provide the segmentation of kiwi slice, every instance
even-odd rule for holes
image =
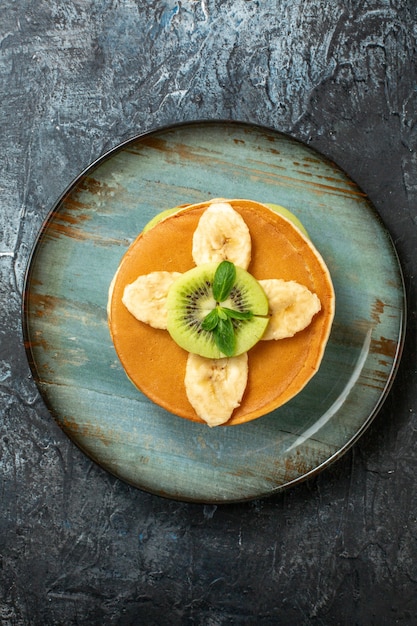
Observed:
[[[271,203],[264,203],[267,207],[291,221],[309,240],[310,238],[307,231],[299,219],[291,212],[283,206]]]
[[[230,262],[202,264],[186,272],[173,283],[168,293],[167,302],[167,328],[171,336],[177,344],[187,351],[208,358],[221,358],[227,356],[236,356],[247,351],[259,341],[264,333],[269,320],[268,316],[269,304],[265,293],[258,281],[244,269],[235,266]],[[234,267],[234,278],[225,291],[222,287],[216,289],[215,278],[217,270],[226,263]],[[224,342],[218,340],[223,331],[231,338],[230,333],[233,333],[232,349],[230,342],[226,341],[228,347],[223,349]],[[217,326],[210,323],[212,318],[217,318]],[[213,292],[213,284],[217,295],[218,301]]]
[[[164,210],[153,217],[144,227],[142,232],[145,233],[153,228],[154,226],[167,217],[179,211],[179,210],[184,207],[176,206],[176,207]]]

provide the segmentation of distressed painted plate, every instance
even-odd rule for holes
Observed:
[[[78,178],[53,209],[38,238],[27,273],[24,306],[24,326],[27,351],[36,381],[48,407],[65,432],[83,451],[109,472],[143,490],[181,500],[220,503],[264,497],[320,471],[345,452],[370,424],[388,392],[399,362],[404,335],[405,295],[400,267],[391,239],[364,193],[334,164],[296,140],[268,129],[239,123],[203,122],[165,128],[133,139],[99,160]],[[211,428],[171,415],[151,402],[130,383],[118,361],[107,329],[106,310],[108,286],[123,254],[145,224],[159,211],[181,204],[199,202],[211,197],[240,197],[281,204],[298,215],[329,266],[336,292],[336,313],[333,329],[320,371],[297,397],[272,413],[243,426]]]

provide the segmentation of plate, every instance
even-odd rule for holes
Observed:
[[[130,140],[104,156],[78,177],[52,210],[39,235],[27,270],[23,311],[25,343],[34,378],[51,413],[73,442],[102,467],[137,488],[176,500],[212,503],[240,501],[271,495],[318,472],[345,453],[372,421],[388,392],[398,366],[405,334],[405,294],[401,270],[392,240],[366,195],[341,169],[320,154],[291,137],[263,127],[231,122],[195,122],[156,130]],[[336,294],[336,318],[320,370],[299,395],[279,409],[248,424],[214,428],[184,420],[153,404],[129,382],[118,360],[109,335],[106,311],[108,287],[125,251],[145,225],[158,211],[178,205],[203,201],[211,197],[240,197],[283,205],[299,217],[330,268]]]

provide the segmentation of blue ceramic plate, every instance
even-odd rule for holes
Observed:
[[[33,373],[47,406],[69,437],[88,455],[112,474],[143,490],[181,500],[219,503],[257,498],[277,492],[323,469],[347,450],[368,427],[385,398],[396,371],[404,337],[405,296],[401,272],[392,241],[366,196],[338,167],[304,144],[272,130],[240,123],[204,122],[171,127],[134,138],[95,163],[76,180],[53,209],[38,238],[27,273],[24,307],[24,326],[27,350]],[[299,217],[330,268],[336,292],[336,314],[333,328],[320,371],[297,397],[276,411],[243,426],[211,428],[171,415],[148,400],[129,382],[116,356],[107,328],[106,309],[108,286],[125,251],[145,225],[158,211],[178,205],[203,201],[211,197],[240,197],[283,205]]]

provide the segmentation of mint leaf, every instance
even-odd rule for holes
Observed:
[[[215,343],[218,348],[225,356],[229,357],[233,356],[235,351],[236,343],[235,335],[232,322],[230,318],[225,319],[219,318],[218,323],[214,329],[213,332]]]
[[[217,308],[210,311],[203,320],[201,324],[201,326],[204,330],[209,331],[213,331],[216,327],[218,323],[219,319]]]
[[[217,306],[218,317],[223,320],[226,320],[228,316],[227,316],[226,312],[225,312],[223,307]]]
[[[252,311],[242,311],[231,309],[227,307],[221,307],[222,312],[224,312],[229,318],[239,320],[246,320],[250,319],[254,316],[253,315]]]
[[[212,290],[213,296],[217,304],[215,308],[207,314],[201,323],[202,329],[213,333],[213,338],[216,345],[220,352],[227,357],[234,356],[236,349],[236,342],[235,329],[232,320],[250,320],[253,316],[252,311],[241,311],[226,307],[221,306],[220,303],[224,302],[230,294],[236,280],[236,267],[231,261],[222,261],[217,267],[213,279]]]
[[[236,276],[236,269],[234,264],[229,261],[222,261],[217,268],[214,277],[212,288],[214,299],[219,303],[225,300],[229,295],[234,284]]]

